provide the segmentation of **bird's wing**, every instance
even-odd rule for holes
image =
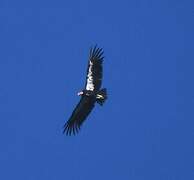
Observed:
[[[97,46],[94,46],[96,47],[90,49],[89,59],[87,71],[87,75],[86,80],[85,89],[88,90],[92,91],[99,90],[101,86],[102,78],[102,72],[103,70],[102,65],[104,56],[103,58],[102,54],[103,56],[103,50],[101,48],[97,48]]]
[[[64,130],[63,132],[67,134],[65,135],[71,135],[72,133],[74,134],[78,132],[82,124],[94,107],[95,101],[95,99],[91,97],[86,96],[82,96],[79,103],[77,105],[68,121],[66,122],[64,126]]]

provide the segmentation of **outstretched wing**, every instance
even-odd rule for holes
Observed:
[[[82,96],[82,99],[81,97],[80,101],[74,110],[71,116],[67,122],[66,122],[64,126],[64,131],[62,132],[67,134],[65,135],[71,135],[72,133],[74,134],[78,132],[82,124],[94,107],[95,102],[95,98],[94,98],[87,96]]]
[[[94,46],[96,47],[90,49],[89,59],[87,71],[87,74],[85,88],[86,90],[95,91],[100,89],[102,80],[102,65],[104,56],[103,58],[102,54],[103,56],[103,50],[101,48],[97,48],[97,46]]]

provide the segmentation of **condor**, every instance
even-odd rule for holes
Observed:
[[[81,126],[88,116],[94,107],[96,102],[102,106],[106,99],[107,99],[107,95],[106,88],[99,89],[101,88],[102,81],[103,71],[102,65],[104,57],[103,56],[103,52],[102,48],[97,48],[97,46],[94,46],[96,47],[90,49],[88,66],[87,70],[87,74],[85,86],[85,89],[79,92],[77,96],[81,96],[80,102],[77,105],[68,121],[65,123],[63,132],[67,135],[75,134],[79,131]]]

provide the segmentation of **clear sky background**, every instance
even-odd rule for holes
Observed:
[[[103,1],[79,0],[75,1],[65,0],[35,0],[31,1],[21,0],[0,0],[0,180],[129,180],[194,180],[194,172],[194,80],[194,1],[190,0],[111,0]],[[89,48],[96,44],[104,48],[105,53],[103,86],[108,89],[109,98],[103,107],[96,106],[77,136],[67,137],[62,134],[62,128],[78,101],[77,92],[84,88]]]

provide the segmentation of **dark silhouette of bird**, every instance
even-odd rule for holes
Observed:
[[[103,68],[102,66],[104,58],[103,56],[103,52],[102,48],[97,48],[97,46],[94,46],[96,47],[90,49],[89,55],[89,59],[88,63],[86,80],[85,87],[85,88],[77,94],[82,97],[72,113],[69,119],[65,124],[63,133],[66,133],[66,135],[75,135],[80,129],[83,123],[86,119],[94,107],[96,103],[96,102],[100,105],[102,106],[107,98],[107,93],[106,88],[101,88],[103,73]]]

